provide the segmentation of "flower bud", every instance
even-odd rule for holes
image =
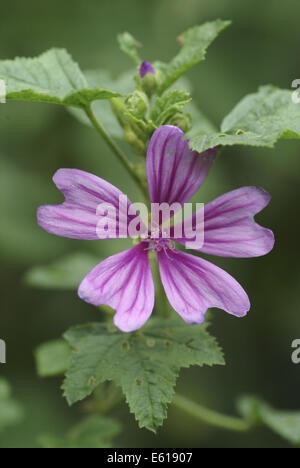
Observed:
[[[149,106],[149,102],[147,96],[144,92],[137,90],[135,92],[128,96],[128,97],[125,102],[127,109],[132,112],[138,117],[142,119],[145,118],[148,111]]]
[[[148,96],[152,96],[158,89],[162,82],[162,76],[161,72],[153,67],[150,62],[143,62],[140,67],[138,72],[135,77],[136,83],[138,88],[145,92]]]
[[[139,69],[140,77],[143,78],[144,78],[147,73],[154,75],[155,71],[153,67],[150,62],[143,61]]]
[[[192,121],[190,114],[176,113],[168,122],[168,124],[171,125],[175,126],[181,129],[184,133],[188,132],[191,128],[192,127],[191,122],[192,124],[191,119]]]

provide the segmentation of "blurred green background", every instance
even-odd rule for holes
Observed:
[[[80,405],[69,409],[61,394],[60,379],[42,380],[37,377],[34,365],[33,351],[40,342],[59,337],[70,325],[100,319],[100,312],[77,299],[76,293],[32,290],[23,285],[23,275],[30,267],[52,261],[66,253],[88,249],[101,257],[119,251],[126,245],[126,241],[92,243],[55,238],[37,227],[35,212],[40,204],[61,202],[61,197],[51,181],[52,176],[59,167],[75,167],[95,173],[115,184],[134,198],[135,194],[131,182],[94,131],[80,124],[62,108],[43,104],[11,103],[0,106],[0,216],[1,294],[0,337],[7,342],[7,364],[0,367],[1,375],[7,377],[13,385],[14,395],[25,405],[26,415],[23,424],[0,433],[0,447],[37,447],[37,436],[43,432],[61,433],[78,419],[82,412]],[[169,60],[177,51],[176,37],[188,27],[216,18],[233,19],[233,24],[209,49],[207,60],[189,73],[198,105],[217,124],[245,94],[255,91],[259,85],[271,83],[289,89],[294,78],[300,78],[299,31],[300,1],[216,0],[116,0],[112,2],[100,0],[62,2],[58,0],[44,2],[12,0],[1,4],[0,27],[0,59],[36,55],[53,46],[67,48],[83,69],[100,68],[111,70],[115,75],[131,67],[129,59],[118,50],[116,34],[127,29],[144,44],[142,54],[146,60]],[[278,408],[300,409],[299,393],[300,367],[291,363],[291,341],[300,337],[299,258],[299,224],[297,215],[300,198],[300,142],[286,141],[279,143],[274,150],[236,147],[223,150],[201,192],[201,201],[205,202],[227,191],[246,185],[260,185],[272,194],[272,203],[258,218],[262,224],[273,229],[276,235],[276,247],[270,255],[256,259],[211,259],[217,264],[225,268],[245,286],[252,302],[252,309],[247,318],[239,320],[219,311],[213,313],[213,332],[225,350],[227,366],[223,368],[204,369],[194,368],[182,372],[177,387],[180,392],[202,403],[225,412],[234,412],[236,398],[243,393],[256,393]],[[128,428],[118,440],[119,446],[138,447],[286,447],[285,443],[265,428],[241,435],[210,428],[170,407],[168,420],[156,436],[138,428],[125,405],[115,413]]]

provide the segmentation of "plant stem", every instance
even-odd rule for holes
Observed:
[[[115,154],[123,166],[135,181],[147,199],[148,195],[146,188],[143,185],[140,179],[136,173],[132,164],[127,158],[126,156],[109,135],[104,128],[97,119],[93,111],[91,106],[84,108],[87,116],[94,127],[102,137]]]
[[[161,279],[159,269],[158,261],[156,257],[156,254],[150,253],[149,258],[153,277],[155,288],[155,301],[156,307],[155,311],[157,315],[163,318],[167,318],[170,316],[169,305]]]
[[[215,426],[229,430],[240,432],[244,432],[248,431],[253,427],[254,423],[245,419],[224,415],[204,407],[188,399],[183,396],[176,394],[173,403],[174,406],[184,411],[194,417],[207,423],[207,424]]]

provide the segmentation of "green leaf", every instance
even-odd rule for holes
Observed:
[[[5,81],[7,94],[6,95],[6,100],[13,100],[50,103],[83,108],[90,104],[92,101],[109,99],[121,95],[118,93],[107,90],[101,87],[90,88],[86,79],[79,67],[72,59],[66,50],[62,49],[52,49],[35,58],[17,58],[13,60],[8,60],[0,61],[0,79]]]
[[[244,145],[268,147],[273,147],[277,140],[284,138],[300,138],[300,106],[292,102],[292,92],[288,90],[282,90],[272,86],[265,86],[260,88],[257,93],[246,96],[223,121],[220,132],[215,132],[207,134],[199,134],[192,137],[190,141],[190,147],[194,150],[201,152],[216,146],[239,145]]]
[[[44,289],[51,289],[76,290],[86,274],[94,268],[101,260],[100,258],[84,252],[76,252],[47,265],[34,267],[26,273],[24,280],[28,286]]]
[[[0,378],[0,432],[8,427],[16,425],[22,421],[24,413],[23,414],[23,409],[19,403],[12,399],[11,394],[11,388],[6,379]]]
[[[183,44],[180,51],[169,64],[162,63],[160,62],[153,65],[160,69],[165,77],[159,91],[161,94],[191,68],[200,62],[204,60],[207,48],[222,31],[230,25],[229,21],[216,20],[216,21],[206,23],[200,26],[196,26],[183,33],[179,38],[179,42]]]
[[[92,393],[99,384],[107,380],[112,380],[122,388],[130,408],[139,423],[140,427],[145,427],[155,432],[156,428],[161,425],[167,414],[167,405],[171,402],[174,395],[174,388],[180,368],[192,365],[220,365],[224,364],[222,353],[214,338],[210,336],[206,330],[206,326],[189,326],[181,320],[177,319],[159,320],[152,319],[142,330],[135,333],[124,334],[111,325],[96,323],[79,326],[71,329],[65,334],[65,338],[75,351],[72,355],[71,361],[63,387],[68,403],[72,404],[83,399]]]
[[[184,108],[191,100],[190,94],[185,91],[176,90],[172,90],[164,93],[162,97],[158,97],[155,101],[150,117],[154,124],[158,127],[165,123],[173,116],[178,112],[182,112]]]
[[[39,437],[39,441],[42,448],[108,448],[112,447],[112,441],[121,431],[121,426],[119,422],[111,418],[98,415],[94,415],[86,418],[79,424],[72,429],[68,435],[62,437],[46,434]]]
[[[262,400],[258,398],[250,396],[242,397],[238,404],[240,412],[244,417],[257,423],[262,423],[279,435],[290,442],[295,445],[300,445],[300,411],[296,411],[276,410],[274,409]]]
[[[141,64],[142,60],[139,55],[138,50],[141,46],[141,45],[130,33],[126,32],[123,33],[118,35],[118,39],[119,45],[122,51],[130,57],[134,63],[138,66]]]
[[[38,375],[41,377],[50,377],[64,374],[68,368],[72,351],[70,346],[64,340],[60,339],[61,340],[55,340],[42,344],[36,349],[35,353],[35,357]]]

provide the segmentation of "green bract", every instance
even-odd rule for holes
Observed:
[[[158,97],[153,106],[150,116],[152,121],[158,127],[169,122],[172,118],[178,114],[180,114],[188,103],[192,101],[189,93],[185,91],[172,90],[167,92],[160,97]]]

